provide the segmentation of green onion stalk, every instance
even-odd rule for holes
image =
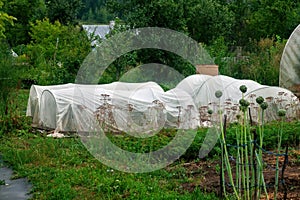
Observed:
[[[224,144],[222,140],[220,141],[221,145],[221,156],[222,172],[222,182],[224,196],[226,197],[227,200],[226,188],[225,181],[225,174],[224,159]]]
[[[251,194],[251,199],[255,199],[253,198],[254,196],[253,192],[255,188],[255,171],[256,173],[255,168],[256,166],[254,164],[254,146],[255,144],[251,141],[253,141],[252,139],[251,132],[252,134],[251,130],[251,126],[250,128],[248,128],[249,144],[251,144],[250,147],[250,158],[251,174],[251,183],[250,185],[251,189],[250,188]]]
[[[286,114],[286,110],[282,109],[281,109],[279,110],[278,111],[278,115],[281,119],[281,125],[280,130],[277,136],[278,140],[278,142],[277,153],[280,154],[281,148],[282,133],[283,129],[283,124],[284,118]],[[274,196],[274,200],[276,200],[277,196],[278,188],[279,170],[279,155],[277,155],[276,158],[276,165],[275,182],[275,187]]]
[[[247,111],[245,111],[244,114],[244,135],[243,133],[244,137],[245,151],[245,158],[246,166],[245,164],[246,170],[246,188],[247,186],[246,191],[247,199],[251,200],[250,199],[250,186],[249,184],[250,180],[249,182],[250,177],[249,172],[249,161],[248,152],[247,135],[247,130],[246,121]]]
[[[224,131],[222,127],[223,127],[222,118],[222,112],[219,112],[220,117],[220,121],[221,137],[221,148],[224,149],[225,158],[225,162],[226,170],[227,170],[230,182],[230,183],[232,186],[234,193],[234,194],[238,200],[240,199],[240,198],[237,191],[233,180],[231,168],[230,164],[229,159],[226,142],[225,139]],[[222,92],[219,90],[215,92],[215,96],[219,99],[219,108],[221,108],[220,99],[221,95],[222,97]],[[222,172],[222,178],[223,183],[225,183],[223,171]]]
[[[241,164],[241,169],[242,173],[241,171],[242,184],[243,188],[246,188],[246,178],[245,169],[244,162],[245,164],[244,157],[245,151],[243,146],[241,146],[241,161],[240,166]],[[244,126],[242,123],[240,138],[241,144],[244,145],[245,143],[243,141],[243,126]]]
[[[263,126],[264,120],[263,122],[264,114],[264,110],[261,110],[261,107],[259,107],[258,114],[258,120],[259,122],[260,112],[261,111],[262,111],[262,115],[261,124],[259,126],[259,143],[258,158],[258,173],[257,178],[258,178],[257,182],[258,184],[257,199],[260,199],[261,191],[262,180],[263,172],[263,166],[261,165],[262,161],[262,154],[263,136]]]
[[[269,200],[269,197],[266,189],[266,185],[264,179],[263,173],[261,173],[261,178],[262,176],[261,183],[263,185],[264,191],[266,195],[267,200]],[[262,161],[259,157],[257,160],[258,162],[259,168],[261,168],[262,170],[263,166]],[[260,195],[259,193],[258,199],[260,199]],[[260,156],[258,155],[256,154],[256,156]],[[259,186],[260,188],[260,185]]]
[[[240,162],[241,164],[240,152],[239,145],[240,147],[239,128],[240,128],[239,126],[236,130],[236,134],[237,148],[238,146],[237,151],[236,159],[237,157],[236,168],[236,185],[239,189],[239,193],[241,193],[241,175],[240,177],[241,171],[241,167]],[[238,121],[240,119],[240,115],[238,115],[237,117]]]
[[[262,116],[261,120],[261,124],[259,127],[259,154],[257,159],[258,161],[259,166],[258,171],[258,187],[257,198],[260,199],[261,193],[261,186],[263,186],[264,191],[266,194],[267,200],[268,198],[268,194],[265,183],[264,179],[263,170],[263,165],[262,150],[263,146],[264,130],[264,111],[267,109],[268,105],[265,101],[264,103],[264,98],[260,96],[256,98],[256,102],[260,105],[259,110],[258,117],[261,117],[260,116],[260,110],[261,112],[261,116]],[[259,118],[258,119],[259,122]]]
[[[250,104],[249,102],[245,100],[244,95],[246,93],[247,89],[248,88],[244,85],[243,85],[239,88],[242,93],[242,98],[239,102],[240,104],[240,108],[242,111],[244,115],[243,123],[243,127],[241,139],[242,143],[245,145],[244,154],[245,164],[243,161],[242,163],[245,167],[244,166],[245,170],[243,170],[244,180],[243,185],[245,190],[243,191],[246,191],[245,194],[244,193],[246,199],[250,199],[250,180],[249,163],[249,159],[248,155],[249,155],[248,149],[247,134],[247,111],[248,107]]]

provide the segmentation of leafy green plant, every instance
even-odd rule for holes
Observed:
[[[2,11],[2,8],[4,4],[2,0],[0,2],[0,10],[1,8],[0,13],[0,39],[4,37],[5,37],[4,33],[6,29],[5,28],[6,23],[8,23],[12,25],[13,25],[14,20],[16,20],[16,18],[12,16],[11,16],[6,13]]]
[[[30,79],[36,80],[38,84],[44,85],[74,82],[78,69],[85,58],[91,50],[91,44],[85,32],[78,27],[74,26],[66,26],[57,21],[53,23],[51,23],[48,18],[41,21],[39,20],[31,24],[30,34],[32,41],[27,47],[27,54],[29,58],[29,62],[32,67],[28,69],[29,73],[31,74]]]
[[[10,54],[10,53],[7,46],[5,45],[1,45],[0,50],[0,134],[4,132],[12,129],[17,121],[18,116],[17,115],[14,108],[15,104],[13,104],[14,99],[13,96],[15,93],[17,89],[18,78],[18,74],[14,59]],[[0,39],[0,44],[5,44],[1,41]]]

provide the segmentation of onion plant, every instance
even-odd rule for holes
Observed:
[[[269,199],[263,172],[264,171],[263,158],[264,121],[265,111],[268,107],[268,104],[263,97],[260,96],[256,98],[256,102],[259,106],[257,111],[258,113],[258,126],[254,131],[258,130],[258,137],[253,137],[251,134],[251,128],[248,122],[248,111],[250,104],[245,98],[245,94],[247,91],[247,87],[243,85],[239,88],[242,93],[242,97],[239,102],[239,110],[241,111],[241,115],[237,115],[238,121],[240,125],[236,130],[236,143],[237,145],[235,171],[236,175],[233,181],[232,168],[230,163],[224,130],[222,129],[223,125],[222,118],[222,112],[219,112],[220,118],[220,127],[221,133],[220,137],[222,153],[222,164],[224,165],[221,174],[223,190],[225,197],[227,198],[225,183],[225,168],[236,199],[244,199],[249,200],[256,199],[260,199],[262,194],[265,193],[265,198]],[[283,123],[283,119],[285,115],[285,110],[279,110],[278,114],[281,118],[281,127],[278,136],[278,142],[277,153],[280,154]],[[276,163],[275,186],[274,200],[275,199],[278,191],[279,161],[278,157],[277,155]],[[222,91],[218,91],[214,94],[219,100],[219,108],[221,108],[220,99],[222,95]]]
[[[224,129],[221,127],[223,127],[222,118],[222,113],[219,109],[220,123],[221,136],[221,140],[222,158],[222,163],[226,162],[225,163],[226,171],[227,171],[230,183],[232,185],[234,193],[237,199],[240,199],[239,195],[236,189],[235,184],[233,180],[232,172],[228,154],[227,147],[226,143]],[[226,196],[225,179],[225,175],[224,170],[222,170],[222,181],[224,192],[225,198]],[[215,92],[215,96],[219,99],[219,108],[221,108],[220,101],[221,96],[223,95],[221,91],[219,90]],[[221,167],[223,168],[223,166]]]
[[[279,109],[278,111],[278,115],[281,119],[281,126],[279,131],[277,135],[278,141],[277,153],[276,158],[276,165],[275,182],[275,187],[274,196],[274,200],[276,200],[277,196],[278,188],[279,170],[279,155],[281,151],[281,142],[282,136],[283,124],[284,118],[286,114],[286,110],[282,109]]]
[[[248,134],[247,127],[248,129],[247,122],[247,111],[250,104],[244,97],[244,93],[246,93],[247,89],[248,88],[244,85],[241,85],[243,86],[240,86],[240,90],[242,93],[242,99],[239,101],[240,107],[241,112],[242,110],[243,116],[242,128],[241,133],[240,142],[242,145],[243,146],[241,150],[242,154],[241,156],[242,158],[242,164],[241,162],[242,168],[243,186],[244,192],[244,196],[246,199],[250,199],[250,181],[249,160],[249,153],[248,144],[249,146],[247,135]]]
[[[258,122],[260,122],[259,127],[258,125],[259,135],[259,145],[258,156],[255,151],[254,153],[257,155],[258,168],[258,172],[257,176],[258,180],[257,181],[258,185],[257,190],[257,199],[260,199],[261,193],[261,187],[263,187],[265,193],[268,200],[268,194],[265,183],[264,179],[263,170],[263,165],[262,150],[263,146],[264,130],[264,113],[267,108],[268,108],[268,104],[265,102],[263,97],[260,96],[256,98],[256,102],[259,104],[258,113]],[[261,120],[260,118],[261,115]]]

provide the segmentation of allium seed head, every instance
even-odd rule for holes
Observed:
[[[279,109],[278,112],[278,116],[283,117],[286,115],[286,110],[282,109]]]
[[[241,85],[240,88],[239,88],[242,93],[246,93],[247,92],[247,88],[246,85]]]
[[[247,100],[243,99],[240,99],[239,102],[240,105],[244,107],[248,107],[250,104]]]
[[[262,109],[264,110],[268,108],[268,104],[265,102],[264,102],[260,104],[261,109]]]
[[[218,90],[215,92],[215,93],[216,98],[220,98],[223,94],[222,91]]]
[[[264,98],[261,96],[260,96],[256,98],[256,101],[259,105],[264,102]]]

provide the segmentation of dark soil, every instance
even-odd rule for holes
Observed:
[[[220,175],[219,171],[220,161],[201,160],[198,162],[185,163],[184,166],[187,170],[191,181],[187,183],[183,183],[182,186],[184,190],[193,191],[197,187],[206,192],[213,192],[220,195]],[[300,200],[300,150],[290,150],[288,158],[288,163],[284,172],[284,185],[281,181],[282,168],[284,161],[284,157],[280,157],[279,187],[277,195],[277,199],[284,199],[284,194],[286,190],[286,199],[295,200]],[[274,199],[275,172],[276,162],[276,157],[272,155],[264,155],[264,162],[266,165],[264,172],[265,182],[266,182],[269,199]],[[229,193],[233,189],[228,186],[230,186],[228,177],[226,177],[227,190]],[[235,181],[235,167],[233,167],[233,177]],[[232,166],[235,166],[234,161],[232,161]],[[265,197],[260,199],[266,199]]]

